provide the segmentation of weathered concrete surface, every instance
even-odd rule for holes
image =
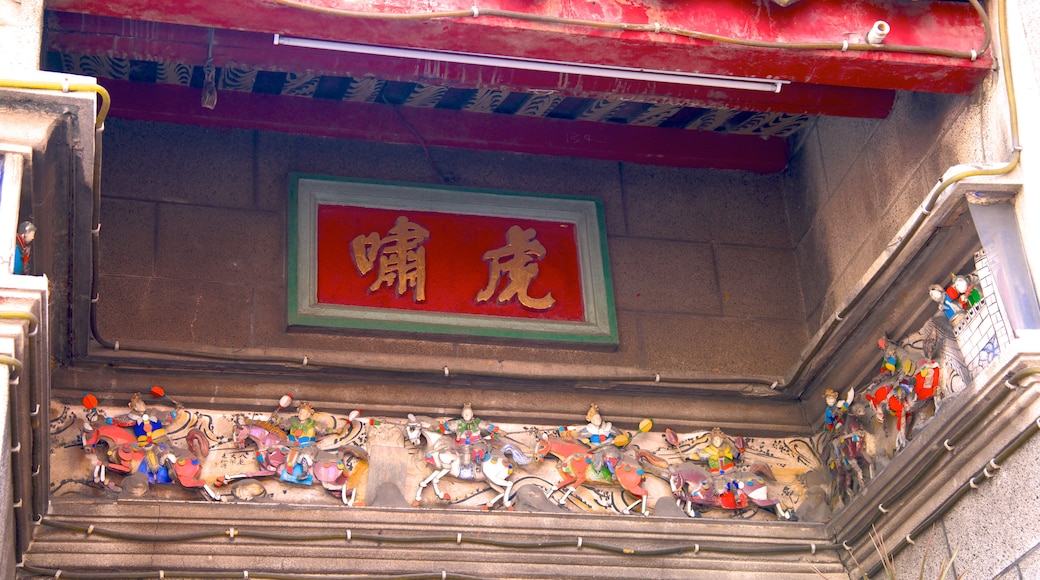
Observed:
[[[0,70],[38,70],[40,65],[43,24],[44,0],[0,0]]]
[[[101,332],[108,338],[251,348],[273,347],[398,352],[403,358],[414,351],[412,336],[351,336],[324,331],[285,333],[285,280],[288,172],[305,172],[356,178],[427,182],[432,179],[421,149],[247,132],[111,120],[106,131],[106,169],[103,204]],[[459,177],[458,185],[597,197],[604,203],[621,339],[617,352],[598,352],[564,344],[551,350],[514,345],[487,345],[475,340],[444,339],[425,343],[446,356],[556,362],[686,371],[770,374],[782,372],[805,334],[798,276],[776,177],[729,172],[684,172],[587,161],[544,160],[516,155],[453,152],[436,163]],[[681,334],[653,323],[654,316],[684,320]],[[711,344],[722,327],[733,340]],[[737,342],[748,350],[734,356],[726,352]],[[525,175],[521,183],[510,176]]]

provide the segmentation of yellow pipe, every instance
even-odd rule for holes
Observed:
[[[95,128],[102,127],[109,111],[111,100],[110,94],[102,85],[86,83],[67,83],[43,81],[30,81],[0,78],[0,87],[39,90],[52,90],[66,92],[95,92],[101,99],[101,104],[95,124]]]
[[[31,336],[36,333],[39,324],[39,320],[37,316],[31,312],[25,311],[0,311],[0,319],[18,319],[30,322],[27,334]]]
[[[0,364],[6,365],[10,368],[9,375],[9,380],[14,380],[20,375],[23,368],[23,363],[17,358],[5,355],[0,355]]]

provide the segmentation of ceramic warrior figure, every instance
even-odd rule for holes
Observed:
[[[732,440],[724,434],[720,428],[714,427],[711,432],[708,445],[701,449],[699,453],[700,457],[708,462],[709,469],[713,475],[724,475],[728,472],[733,470],[742,453],[742,449],[734,444]]]
[[[314,418],[314,408],[308,402],[300,402],[297,406],[297,414],[289,419],[286,428],[288,448],[288,455],[280,476],[282,480],[305,484],[310,484],[312,480],[310,469],[316,449],[314,445],[317,437],[323,433],[319,433],[319,424]]]
[[[144,467],[148,473],[150,483],[171,483],[172,479],[164,464],[167,459],[177,461],[171,451],[169,440],[164,426],[170,423],[176,415],[177,410],[160,414],[149,412],[146,402],[139,393],[134,393],[128,404],[130,411],[125,417],[133,422],[131,428],[137,439],[137,448],[144,452]]]
[[[481,443],[484,436],[495,437],[499,431],[498,427],[475,417],[470,403],[464,403],[460,418],[443,422],[439,427],[442,434],[453,434],[456,448],[464,465],[468,465],[475,460],[479,466],[487,451]]]
[[[972,274],[968,276],[960,275],[953,277],[951,285],[947,287],[946,292],[947,296],[956,301],[964,311],[968,311],[981,301],[982,297],[978,288],[979,284],[978,275]]]
[[[955,328],[964,316],[964,310],[957,300],[952,299],[940,285],[931,285],[929,288],[929,297],[938,304],[938,308],[946,317]]]
[[[18,225],[16,236],[15,256],[13,262],[13,274],[28,274],[31,251],[31,245],[34,239],[37,228],[32,222],[24,221]]]
[[[854,388],[850,390],[845,400],[838,400],[838,394],[836,391],[829,389],[825,391],[824,396],[827,406],[825,413],[824,427],[831,433],[839,433],[844,425],[845,418],[854,397]]]
[[[586,415],[587,424],[561,427],[558,429],[561,435],[576,438],[587,444],[594,455],[594,462],[597,468],[605,464],[612,474],[618,461],[620,454],[615,446],[624,446],[628,440],[617,440],[618,431],[614,429],[611,423],[603,420],[597,405],[592,404]]]

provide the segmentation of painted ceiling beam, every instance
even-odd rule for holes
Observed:
[[[200,107],[200,91],[188,87],[109,80],[103,83],[112,95],[111,116],[128,119],[264,130],[401,144],[577,157],[669,166],[741,170],[763,173],[779,172],[786,166],[788,151],[784,138],[723,134],[707,131],[663,130],[650,127],[489,114],[313,99],[289,98],[231,91],[220,93],[214,110]]]
[[[47,50],[69,55],[98,55],[145,61],[165,61],[202,66],[211,54],[216,68],[234,65],[260,70],[299,74],[304,72],[358,78],[370,76],[385,80],[451,87],[529,92],[550,91],[564,96],[618,99],[716,109],[871,118],[886,118],[894,102],[895,90],[859,88],[794,82],[784,85],[780,93],[775,93],[574,75],[467,64],[440,63],[427,60],[353,54],[272,44],[274,35],[215,29],[210,51],[208,29],[195,26],[149,23],[60,12],[48,14]]]
[[[149,22],[158,22],[328,40],[662,70],[780,79],[798,83],[848,87],[964,94],[972,91],[990,71],[992,60],[982,19],[971,4],[965,2],[876,0],[865,2],[801,2],[785,7],[749,0],[687,0],[662,4],[645,0],[622,0],[535,2],[524,0],[480,0],[474,17],[473,2],[428,2],[417,0],[360,0],[342,3],[333,11],[325,0],[48,0],[47,9]],[[891,30],[879,50],[862,51],[867,33],[879,19],[887,22]],[[893,51],[894,45],[953,51],[960,57]],[[673,34],[676,29],[732,39],[737,42]],[[410,17],[451,10],[460,16],[445,18]],[[608,27],[616,24],[638,25],[642,30],[617,30]],[[147,24],[129,24],[127,28],[148,35]],[[745,46],[745,42],[782,43],[781,47]],[[563,19],[597,24],[592,26],[545,21]],[[375,18],[332,13],[346,9]],[[524,14],[523,20],[495,14]],[[843,51],[845,40],[852,49]]]

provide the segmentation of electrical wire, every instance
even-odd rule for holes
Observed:
[[[686,543],[664,548],[640,549],[585,540],[582,536],[563,540],[533,541],[510,541],[458,533],[446,535],[408,536],[357,533],[345,530],[309,534],[298,532],[274,532],[235,528],[202,530],[183,534],[161,535],[127,532],[95,527],[97,526],[56,521],[44,516],[39,525],[63,530],[126,541],[150,543],[180,542],[224,538],[249,538],[288,543],[306,543],[345,540],[399,545],[452,544],[468,544],[520,550],[558,550],[562,549],[591,550],[634,558],[704,553],[733,554],[802,554],[843,549],[841,544],[804,542],[782,545],[758,546],[743,546],[733,543],[708,544]]]
[[[21,570],[38,575],[43,575],[58,579],[61,578],[83,580],[119,580],[181,578],[190,579],[228,579],[303,580],[483,580],[479,577],[445,572],[427,573],[415,573],[384,575],[363,575],[355,574],[343,575],[237,571],[233,574],[226,571],[190,571],[186,570],[174,571],[169,570],[128,572],[79,572],[60,569],[31,566],[19,566]]]
[[[658,23],[640,24],[584,20],[497,9],[480,9],[475,6],[468,10],[401,14],[353,11],[307,4],[296,0],[268,0],[274,4],[298,10],[334,16],[361,19],[397,20],[474,19],[491,17],[558,25],[633,32],[660,34],[755,48],[798,50],[824,50],[886,52],[921,54],[974,60],[989,49],[991,41],[991,32],[988,16],[978,0],[968,0],[979,16],[985,37],[979,48],[963,51],[921,46],[840,42],[818,42],[810,43],[766,41],[729,37],[662,25]]]
[[[12,381],[18,378],[24,367],[22,361],[14,357],[6,355],[0,355],[0,364],[7,365],[9,368],[9,380]]]
[[[927,473],[938,461],[949,456],[949,452],[942,446],[947,444],[956,443],[967,437],[977,433],[976,428],[982,421],[991,419],[991,412],[1003,403],[1013,390],[1003,388],[1000,393],[982,409],[973,411],[972,418],[957,434],[945,440],[944,445],[937,445],[932,456],[924,465],[917,468],[919,474]],[[920,482],[916,476],[898,489],[890,490],[880,505],[887,505],[888,509],[875,511],[867,523],[859,526],[861,531],[853,537],[852,543],[858,543],[866,536],[877,522],[888,512],[898,513],[899,509],[905,502],[902,498]],[[911,532],[908,537],[917,536],[946,513],[969,491],[975,486],[974,481],[984,479],[985,467],[962,485]],[[1030,439],[1040,431],[1040,418],[1031,425],[1036,427],[1027,429],[1002,450],[998,454],[992,461],[1002,463]],[[1017,389],[1028,388],[1022,383],[1032,377],[1040,376],[1040,367],[1028,367],[1017,372],[1006,382]],[[903,538],[889,551],[889,555],[893,555],[910,544]]]

